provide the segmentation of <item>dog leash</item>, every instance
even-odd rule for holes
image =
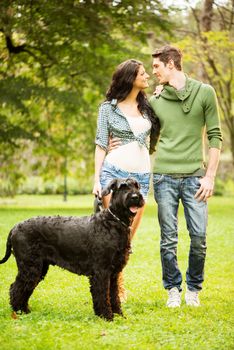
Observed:
[[[104,210],[102,199],[97,196],[95,196],[94,205],[94,212],[96,213]],[[130,227],[130,226],[126,224],[121,220],[108,208],[107,209],[112,216],[123,225],[128,228]]]
[[[129,226],[121,220],[108,208],[107,209],[112,216],[123,225],[128,228],[129,228]]]
[[[99,198],[101,197],[95,195],[94,203],[93,205],[94,209],[94,213],[97,213],[103,210],[104,209],[103,206],[102,198]]]

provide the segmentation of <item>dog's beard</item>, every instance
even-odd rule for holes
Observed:
[[[134,199],[130,199],[128,204],[128,208],[131,214],[136,215],[137,212],[139,208],[143,207],[144,203],[145,203],[143,198],[141,197],[138,198],[133,200]]]

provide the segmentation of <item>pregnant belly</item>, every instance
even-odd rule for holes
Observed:
[[[119,147],[113,150],[107,155],[105,159],[110,163],[126,171],[133,172],[139,172],[141,173],[150,172],[150,159],[148,149],[144,146],[140,146],[136,140],[127,144],[119,146]]]

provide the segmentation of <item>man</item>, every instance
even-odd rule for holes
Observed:
[[[160,121],[161,129],[153,170],[154,195],[158,206],[158,217],[161,230],[161,237],[160,248],[164,288],[168,290],[167,307],[177,307],[181,306],[182,277],[177,261],[177,251],[178,235],[177,216],[180,199],[183,204],[186,222],[190,237],[190,248],[188,266],[186,277],[187,289],[185,295],[186,304],[192,306],[200,306],[198,294],[201,289],[204,278],[204,268],[206,253],[207,201],[213,194],[215,176],[218,165],[222,140],[216,96],[213,88],[196,80],[191,79],[183,72],[181,64],[182,54],[177,48],[170,46],[165,46],[153,52],[153,73],[158,79],[159,83],[163,85],[163,89],[150,99],[150,104]],[[204,161],[204,145],[203,141],[205,130],[209,144],[209,159],[207,167]]]

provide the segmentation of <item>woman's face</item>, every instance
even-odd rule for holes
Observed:
[[[145,89],[145,88],[149,87],[148,81],[149,77],[149,76],[146,72],[144,68],[144,66],[140,65],[139,68],[136,78],[133,83],[133,87],[137,88],[141,90]]]

